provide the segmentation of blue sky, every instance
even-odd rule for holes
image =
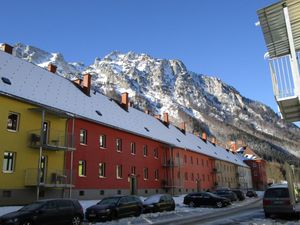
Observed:
[[[79,61],[88,65],[92,63],[96,57],[103,57],[114,50],[124,52],[133,51],[139,53],[146,53],[156,58],[177,59],[182,60],[190,71],[218,77],[226,83],[235,87],[244,96],[264,103],[277,111],[277,106],[274,99],[268,66],[263,57],[266,49],[261,29],[254,24],[258,21],[256,10],[278,1],[274,0],[233,0],[229,1],[215,0],[127,0],[64,0],[41,1],[35,0],[1,0],[0,26],[0,42],[5,42],[11,44],[18,42],[35,46],[50,52],[61,52],[67,61]]]

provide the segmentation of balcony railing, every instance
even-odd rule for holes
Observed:
[[[46,134],[46,131],[43,135],[43,143],[41,143],[41,133],[40,129],[36,130],[32,130],[28,132],[28,146],[32,148],[39,148],[41,145],[44,149],[53,150],[75,150],[74,147],[74,135],[69,133],[67,134],[63,131],[50,129]]]
[[[173,160],[171,159],[167,160],[163,160],[162,163],[163,167],[182,167],[184,164],[182,159],[179,159],[177,158]]]
[[[164,188],[179,187],[177,188],[182,187],[184,186],[184,182],[183,179],[179,178],[181,179],[175,178],[172,182],[172,179],[163,179],[161,182],[162,187]]]
[[[41,173],[40,176],[40,186],[58,188],[58,187],[63,188],[67,188],[75,186],[71,184],[71,174],[69,170],[64,170],[48,169],[45,173]],[[36,168],[30,168],[25,170],[25,186],[37,186],[38,184],[37,177],[38,179],[38,169]],[[75,177],[74,175],[73,173],[73,177]]]

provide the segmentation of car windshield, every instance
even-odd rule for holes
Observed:
[[[213,197],[219,198],[221,197],[213,193],[208,193],[209,195]]]
[[[265,196],[267,198],[289,198],[289,193],[287,188],[271,188],[266,191]]]
[[[160,197],[162,196],[158,195],[153,195],[155,196],[151,196],[144,200],[144,203],[150,204],[154,203],[158,203],[160,201]]]
[[[119,201],[120,197],[113,197],[111,198],[105,198],[98,203],[96,204],[99,205],[106,205],[115,204]]]
[[[38,209],[43,205],[46,203],[42,202],[35,202],[33,203],[32,203],[21,208],[20,211],[29,211]]]

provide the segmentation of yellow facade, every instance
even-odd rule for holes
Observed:
[[[238,188],[239,177],[238,176],[238,169],[236,165],[231,163],[220,160],[216,160],[215,162],[216,168],[216,173],[217,171],[216,178],[217,186],[221,187]]]
[[[0,190],[4,190],[31,189],[34,191],[38,181],[37,177],[38,171],[40,149],[39,144],[37,139],[33,140],[32,137],[40,137],[42,124],[42,109],[35,105],[27,103],[4,96],[0,96],[0,166],[1,170],[0,177]],[[45,158],[42,166],[45,168],[43,172],[44,179],[43,183],[50,183],[51,177],[53,178],[53,174],[59,174],[59,171],[64,171],[64,157],[65,153],[54,146],[52,149],[42,149],[42,154]],[[45,139],[53,146],[59,145],[59,137],[61,141],[64,137],[66,128],[66,119],[48,111],[45,115],[44,119],[47,123],[47,134],[45,134]],[[16,131],[7,128],[11,125],[8,117],[12,113],[18,115],[18,122]],[[4,158],[9,153],[13,153],[13,165],[8,165]],[[7,168],[13,167],[12,171],[7,171]]]

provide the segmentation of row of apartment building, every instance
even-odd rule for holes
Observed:
[[[2,171],[0,175],[0,205],[19,204],[30,202],[36,199],[56,197],[71,197],[81,199],[98,199],[108,195],[121,194],[133,194],[146,195],[156,193],[163,193],[180,194],[219,187],[244,188],[254,188],[262,189],[267,184],[264,168],[255,176],[251,171],[256,163],[261,164],[254,160],[246,160],[243,155],[221,147],[217,145],[214,138],[210,142],[204,132],[201,136],[188,133],[183,122],[181,127],[176,127],[170,123],[168,113],[164,113],[162,118],[151,115],[149,111],[143,112],[131,107],[127,93],[122,94],[120,103],[91,89],[91,75],[85,74],[82,79],[71,81],[56,74],[56,67],[52,65],[46,70],[16,57],[12,54],[13,48],[8,45],[4,45],[0,55],[0,152]]]

